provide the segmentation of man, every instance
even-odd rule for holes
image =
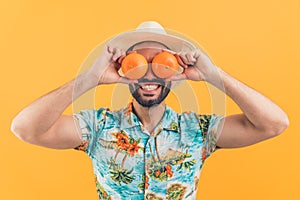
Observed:
[[[13,121],[12,130],[19,138],[30,143],[50,148],[63,149],[73,148],[85,151],[90,157],[93,163],[97,190],[100,199],[196,199],[197,185],[202,166],[207,157],[218,148],[233,148],[251,145],[278,135],[288,126],[289,122],[287,116],[278,106],[262,95],[230,76],[214,65],[208,57],[191,43],[181,38],[167,34],[157,22],[144,22],[134,31],[122,34],[114,38],[106,44],[101,54],[89,69],[70,82],[38,99],[18,114]],[[165,98],[174,84],[177,80],[207,81],[224,92],[237,103],[243,113],[224,117],[215,115],[201,115],[191,112],[177,113],[165,105]],[[71,116],[62,115],[63,111],[78,97],[90,89],[100,85],[114,83],[127,83],[134,99],[126,108],[114,112],[104,108],[97,110],[84,110]],[[161,52],[167,52],[173,55],[183,69],[181,73],[176,73],[171,76],[161,78],[155,67],[154,60]],[[139,54],[145,58],[144,73],[135,79],[119,72],[121,65],[129,54]]]

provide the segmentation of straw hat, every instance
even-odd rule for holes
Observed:
[[[168,34],[166,30],[158,23],[154,21],[148,21],[141,23],[135,30],[122,33],[112,38],[107,44],[112,47],[116,47],[125,51],[133,45],[140,42],[147,41],[156,41],[162,43],[167,46],[171,50],[176,51],[174,52],[179,52],[183,50],[186,51],[190,51],[196,49],[195,45],[185,39],[182,38],[174,35]]]

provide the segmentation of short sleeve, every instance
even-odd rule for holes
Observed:
[[[73,115],[76,121],[77,120],[79,127],[78,126],[80,136],[82,140],[82,144],[77,147],[74,149],[83,151],[89,154],[92,152],[94,142],[97,141],[97,134],[99,133],[99,129],[104,126],[103,125],[105,116],[105,109],[102,108],[98,110],[83,110],[78,113],[73,114]]]
[[[223,116],[216,115],[212,114],[214,115],[201,115],[199,116],[200,120],[200,125],[202,133],[203,140],[202,159],[203,160],[204,160],[210,156],[215,150],[216,152],[217,142],[218,141],[221,131],[223,122],[222,124],[222,122],[224,118]]]
[[[90,144],[92,141],[94,135],[95,137],[95,111],[93,110],[83,110],[78,113],[73,114],[74,117],[77,121],[79,126],[78,129],[81,139],[82,140],[81,145],[80,145],[74,149],[79,150],[89,153]]]

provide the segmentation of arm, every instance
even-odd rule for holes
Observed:
[[[12,132],[21,139],[27,142],[38,145],[53,148],[72,148],[77,146],[82,142],[77,132],[75,122],[72,116],[66,116],[62,115],[63,111],[72,103],[72,98],[74,86],[76,80],[74,79],[61,87],[43,96],[35,101],[20,112],[14,119],[12,123]],[[77,80],[81,86],[77,87],[82,91],[78,91],[78,97],[82,94],[93,87],[93,84],[84,80],[89,80],[86,73],[77,78]]]
[[[289,123],[287,115],[275,104],[272,101],[256,91],[230,76],[218,68],[219,74],[218,80],[213,79],[209,80],[212,84],[222,90],[239,106],[243,113],[235,115],[227,116],[225,119],[223,128],[219,139],[217,145],[221,147],[230,148],[247,146],[267,139],[278,135],[286,129]],[[218,84],[219,80],[224,84],[222,85]]]
[[[275,104],[270,100],[261,94],[232,77],[214,65],[206,55],[198,49],[195,52],[183,53],[177,55],[179,62],[185,68],[183,74],[181,74],[171,78],[173,80],[187,79],[197,81],[206,81],[210,83],[227,94],[239,106],[243,113],[242,114],[232,115],[225,117],[224,124],[217,143],[217,146],[225,148],[232,148],[246,146],[256,143],[275,136],[281,133],[288,126],[289,122],[287,115]]]
[[[13,120],[11,127],[12,132],[18,137],[23,140],[30,143],[51,148],[62,149],[77,147],[81,142],[81,131],[76,129],[78,126],[72,116],[62,115],[63,111],[78,97],[90,89],[98,85],[102,84],[117,83],[115,82],[127,83],[129,80],[119,76],[117,72],[119,65],[118,61],[123,55],[123,53],[116,49],[110,49],[109,47],[105,47],[103,51],[88,71],[80,75],[75,79],[67,83],[61,87],[43,96],[35,101],[20,112]]]

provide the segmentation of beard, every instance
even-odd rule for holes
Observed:
[[[164,82],[160,79],[150,80],[146,79],[142,79],[138,81],[140,82],[138,83],[147,82],[147,83],[152,82],[159,83],[161,88],[161,89],[160,93],[156,99],[147,100],[143,99],[143,97],[138,91],[138,90],[141,86],[137,83],[134,83],[129,85],[129,89],[133,97],[141,106],[149,108],[150,107],[158,105],[163,101],[164,101],[168,94],[169,94],[171,85],[171,82],[166,83]],[[145,96],[149,96],[148,95],[144,94]],[[150,94],[149,95],[150,96],[151,96]]]

